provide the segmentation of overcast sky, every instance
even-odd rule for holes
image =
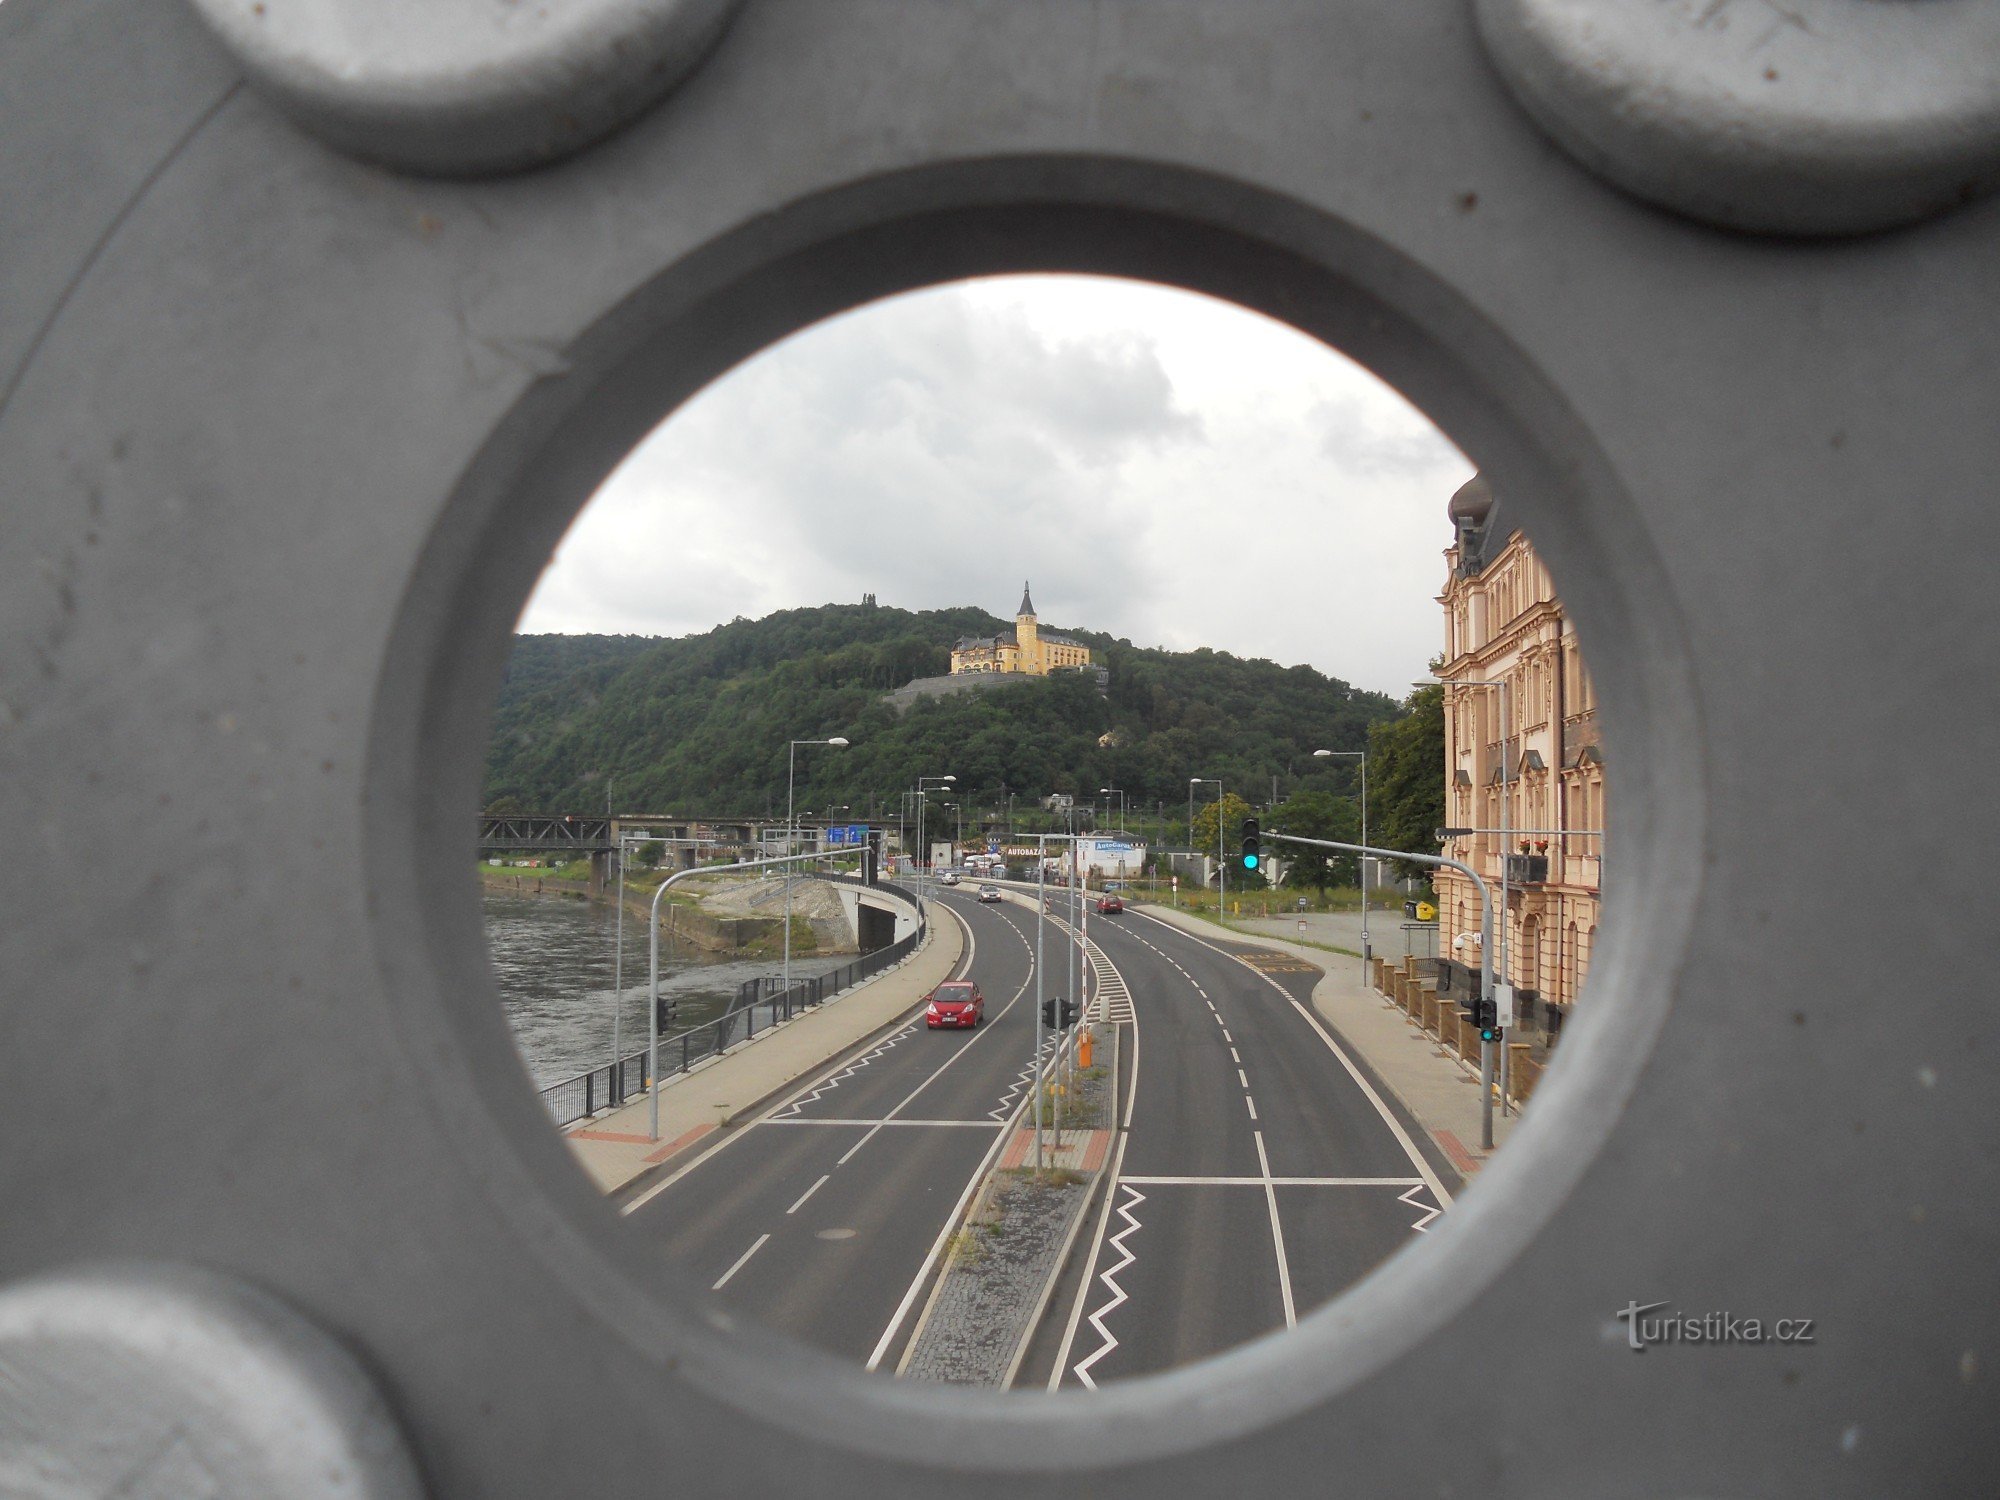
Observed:
[[[1010,617],[1027,579],[1044,626],[1085,628],[1177,650],[1204,646],[1318,669],[1400,698],[1440,648],[1446,500],[1473,467],[1419,412],[1357,365],[1282,324],[1205,297],[1134,282],[1032,275],[961,283],[884,300],[808,329],[740,366],[665,421],[611,477],[563,541],[520,621],[523,632],[697,633],[737,616],[862,597],[911,609],[971,604]],[[1270,584],[1256,574],[1265,566],[1303,583]]]

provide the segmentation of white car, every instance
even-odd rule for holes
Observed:
[[[945,886],[957,886],[960,882],[960,876],[955,871],[947,871],[941,877],[941,884]]]

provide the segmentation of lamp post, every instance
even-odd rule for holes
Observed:
[[[1502,982],[1511,983],[1507,961],[1507,921],[1510,897],[1508,870],[1511,812],[1510,806],[1509,743],[1512,720],[1509,683],[1504,679],[1437,679],[1446,687],[1487,687],[1499,690],[1501,723],[1499,728],[1501,787],[1500,816],[1500,913],[1496,937],[1497,947],[1496,965]]]
[[[622,1101],[622,1073],[619,1068],[622,1058],[622,980],[624,893],[626,867],[632,842],[650,842],[651,834],[632,835],[621,829],[618,838],[619,859],[613,994],[612,1061],[613,1076],[617,1081],[614,1091]]]
[[[925,840],[925,819],[928,790],[926,783],[951,784],[956,782],[954,773],[935,776],[920,776],[917,781],[916,794],[917,849],[916,876],[916,891],[920,912],[922,907],[924,884],[924,875],[928,862]]]
[[[1099,794],[1115,794],[1119,799],[1119,821],[1118,826],[1121,836],[1125,831],[1125,820],[1126,794],[1124,790],[1112,787],[1100,787]]]
[[[1497,954],[1493,961],[1499,972],[1501,983],[1512,984],[1508,960],[1507,923],[1510,907],[1509,876],[1511,801],[1509,741],[1512,722],[1509,682],[1502,679],[1438,678],[1444,686],[1482,687],[1498,689],[1500,704],[1499,734],[1501,785],[1500,820],[1500,910],[1496,936]],[[1511,1075],[1510,1054],[1504,1050],[1501,1055],[1503,1110]]]
[[[789,742],[788,757],[787,826],[785,852],[792,855],[796,832],[794,813],[794,793],[796,750],[801,745],[825,745],[843,749],[850,743],[846,738],[837,736],[824,739],[796,739]],[[785,923],[782,984],[785,991],[789,992],[790,984],[791,931],[792,913],[792,871],[787,865],[785,895]]]
[[[1218,790],[1217,811],[1218,863],[1218,922],[1226,922],[1226,857],[1224,851],[1223,806],[1223,782],[1217,778],[1190,778],[1190,807],[1192,807],[1192,786],[1199,784],[1215,784]],[[1192,817],[1190,813],[1190,851],[1193,847]]]
[[[683,879],[695,876],[783,866],[788,870],[792,865],[834,857],[829,850],[810,854],[743,861],[728,865],[704,867],[698,865],[670,876],[658,887],[650,909],[650,956],[648,1076],[650,1080],[649,1130],[652,1141],[659,1140],[659,907],[668,889]]]
[[[1360,764],[1361,792],[1361,844],[1368,844],[1367,778],[1367,755],[1365,751],[1341,752],[1323,749],[1313,751],[1314,758],[1357,758]],[[1364,980],[1368,973],[1368,967],[1372,952],[1369,929],[1369,908],[1366,864],[1368,855],[1357,856],[1362,898],[1362,959]]]

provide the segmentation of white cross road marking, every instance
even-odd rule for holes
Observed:
[[[1423,1179],[1390,1177],[1293,1177],[1129,1175],[1121,1177],[1120,1182],[1156,1186],[1242,1186],[1253,1187],[1276,1186],[1299,1187],[1424,1187]]]
[[[912,1127],[993,1129],[999,1122],[987,1119],[969,1120],[945,1119],[906,1119],[900,1118],[882,1119],[816,1117],[812,1118],[789,1118],[755,1122],[760,1126],[787,1127]]]

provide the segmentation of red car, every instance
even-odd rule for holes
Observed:
[[[1121,914],[1125,909],[1123,899],[1118,894],[1106,894],[1098,899],[1096,903],[1096,911],[1100,914]]]
[[[974,1028],[983,1020],[984,997],[976,984],[970,981],[948,981],[936,987],[929,996],[926,1011],[926,1023],[931,1030],[943,1027]]]

